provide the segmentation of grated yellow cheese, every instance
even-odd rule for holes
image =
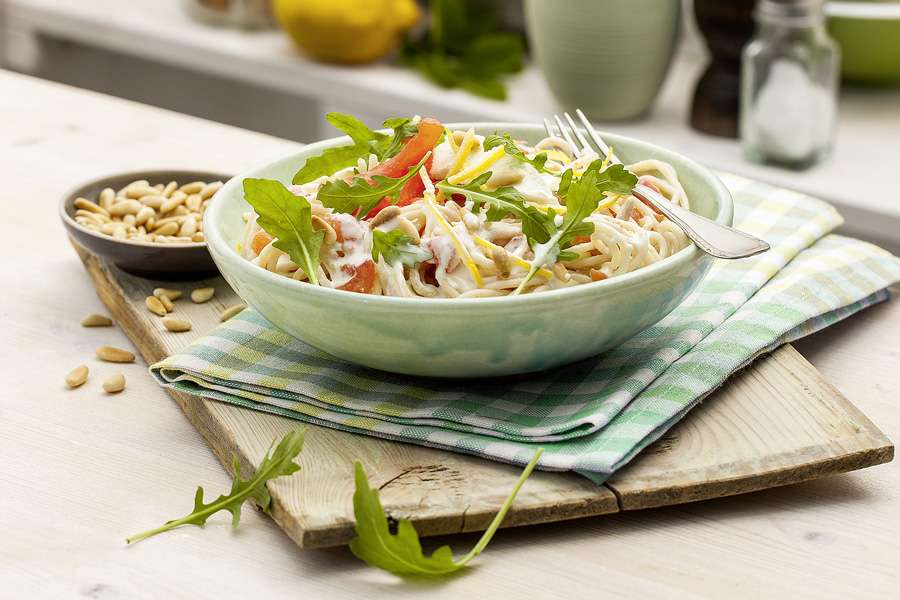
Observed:
[[[459,149],[459,147],[455,140],[453,136],[453,132],[449,129],[445,127],[445,136],[449,145],[454,152],[457,152]]]
[[[514,255],[510,254],[510,258],[515,264],[524,268],[529,271],[532,265],[532,264],[521,258]],[[478,236],[473,236],[474,241],[479,245],[486,248],[491,249],[500,247]],[[549,278],[553,278],[553,273],[547,269],[539,268],[537,273],[544,277]]]
[[[469,129],[466,133],[454,160],[448,172],[448,177],[458,172],[463,166],[466,160],[470,154],[477,141],[474,135],[474,129]]]
[[[609,144],[606,155],[601,164],[601,171],[605,170],[609,164],[613,155],[613,146]]]
[[[430,192],[426,192],[423,199],[425,205],[432,213],[438,222],[447,233],[457,253],[472,275],[474,281],[479,288],[483,286],[483,280],[470,254],[465,246],[453,230],[450,224],[446,220],[437,208],[433,201],[434,195]]]
[[[505,155],[505,150],[501,145],[491,150],[480,163],[464,171],[452,175],[447,178],[447,182],[451,184],[456,184],[465,181],[471,180],[485,172],[496,162]]]

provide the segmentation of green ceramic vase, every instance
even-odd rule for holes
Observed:
[[[594,120],[610,120],[634,118],[648,110],[660,89],[672,58],[679,28],[681,0],[525,0],[526,25],[532,50],[552,92],[563,109],[570,111],[580,107]]]

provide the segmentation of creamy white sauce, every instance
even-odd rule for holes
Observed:
[[[337,222],[340,226],[343,242],[337,242],[328,248],[322,261],[327,267],[333,286],[338,288],[347,284],[352,278],[359,266],[371,259],[372,243],[371,233],[367,225],[359,221],[350,214],[340,213],[331,214],[331,219]]]

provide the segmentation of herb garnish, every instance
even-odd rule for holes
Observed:
[[[304,197],[293,194],[281,183],[275,180],[246,178],[243,182],[245,200],[255,209],[260,227],[275,238],[274,246],[288,254],[293,262],[307,274],[310,284],[318,284],[319,253],[324,236],[324,231],[312,229],[311,206]]]
[[[413,243],[411,238],[400,230],[385,232],[378,229],[372,229],[372,257],[376,262],[382,256],[387,264],[393,264],[399,261],[403,265],[411,267],[418,263],[426,261],[433,257],[432,253],[418,245]]]
[[[483,189],[483,185],[490,179],[492,172],[486,172],[467,184],[461,185],[452,185],[444,181],[436,185],[448,198],[453,194],[461,194],[473,202],[476,207],[486,203],[489,207],[487,217],[489,221],[497,221],[510,214],[521,220],[523,232],[531,243],[539,243],[546,242],[551,236],[553,229],[553,216],[543,212],[527,203],[523,195],[513,187],[502,187],[492,191]]]
[[[350,549],[358,557],[370,565],[398,575],[429,576],[442,576],[460,570],[485,549],[502,522],[520,489],[534,468],[544,449],[539,448],[522,473],[512,491],[487,529],[472,550],[459,560],[454,560],[450,546],[443,546],[434,551],[429,558],[424,555],[417,532],[411,522],[405,519],[399,519],[396,534],[390,534],[387,518],[381,504],[377,490],[370,488],[364,469],[359,462],[355,462],[355,475],[356,489],[353,500],[357,536],[350,542]]]
[[[459,87],[479,96],[501,100],[506,99],[506,90],[501,80],[503,76],[519,72],[523,66],[524,43],[520,35],[509,32],[497,31],[493,7],[482,0],[431,0],[429,4],[430,21],[428,31],[418,39],[406,39],[401,55],[404,62],[438,85],[447,88]]]
[[[580,178],[574,179],[569,169],[563,174],[560,188],[565,194],[566,213],[560,226],[546,242],[534,245],[534,257],[531,268],[523,280],[515,290],[512,295],[520,294],[539,268],[559,258],[569,260],[576,258],[564,250],[577,236],[590,235],[593,231],[593,224],[583,222],[597,207],[599,197],[606,193],[629,194],[637,182],[637,177],[619,164],[612,165],[601,172],[602,161],[598,160],[590,164]]]
[[[389,118],[382,125],[393,130],[393,134],[389,135],[371,130],[355,116],[330,111],[326,116],[326,120],[336,128],[346,134],[353,140],[354,144],[326,149],[321,155],[308,158],[303,166],[294,176],[292,182],[296,184],[308,183],[322,176],[330,176],[342,169],[356,165],[359,158],[365,159],[373,153],[379,160],[384,160],[396,154],[401,149],[403,142],[417,132],[418,125],[407,118]]]
[[[408,170],[407,174],[397,178],[393,178],[381,175],[375,175],[370,177],[354,176],[349,183],[341,179],[337,179],[326,182],[318,191],[317,198],[325,207],[329,207],[338,212],[347,213],[352,213],[359,209],[359,215],[365,215],[384,198],[388,198],[394,202],[398,201],[398,196],[405,183],[413,177],[419,176],[419,171],[432,153],[428,152],[419,163]]]
[[[237,527],[240,521],[242,505],[246,499],[253,499],[263,511],[268,513],[271,503],[271,498],[265,483],[277,477],[290,475],[299,470],[300,466],[293,462],[302,449],[304,432],[301,428],[287,434],[272,451],[271,447],[251,478],[247,480],[241,480],[239,459],[233,455],[233,464],[234,478],[231,490],[227,495],[222,495],[208,504],[203,503],[203,487],[198,487],[195,496],[193,512],[185,517],[167,522],[160,527],[129,537],[126,541],[130,544],[186,524],[203,526],[209,517],[225,509],[232,514],[232,526]]]
[[[507,133],[501,134],[494,133],[485,137],[483,144],[484,150],[487,151],[497,146],[503,146],[506,154],[514,157],[521,161],[531,165],[538,171],[544,171],[544,166],[548,157],[543,153],[539,153],[533,158],[528,158]]]

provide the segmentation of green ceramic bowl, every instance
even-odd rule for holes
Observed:
[[[666,316],[696,287],[713,262],[693,245],[658,263],[615,278],[559,290],[514,297],[469,299],[415,299],[365,295],[310,285],[265,271],[242,258],[235,249],[244,228],[241,214],[250,209],[241,196],[244,177],[272,178],[287,183],[308,156],[319,155],[327,147],[349,144],[349,138],[341,137],[309,145],[297,153],[233,178],[219,192],[206,211],[204,227],[210,252],[224,277],[248,304],[282,330],[339,358],[370,367],[403,374],[443,377],[478,377],[507,375],[547,369],[596,355],[619,344]],[[626,162],[653,157],[674,164],[696,212],[731,225],[733,205],[728,190],[710,171],[674,152],[621,136],[603,134]],[[457,129],[473,128],[482,134],[508,130],[515,138],[536,142],[544,136],[542,127],[533,124],[469,123],[450,125]]]
[[[842,78],[848,82],[871,84],[900,84],[900,2],[829,2],[826,6],[828,29],[830,34],[840,46],[842,55]]]

